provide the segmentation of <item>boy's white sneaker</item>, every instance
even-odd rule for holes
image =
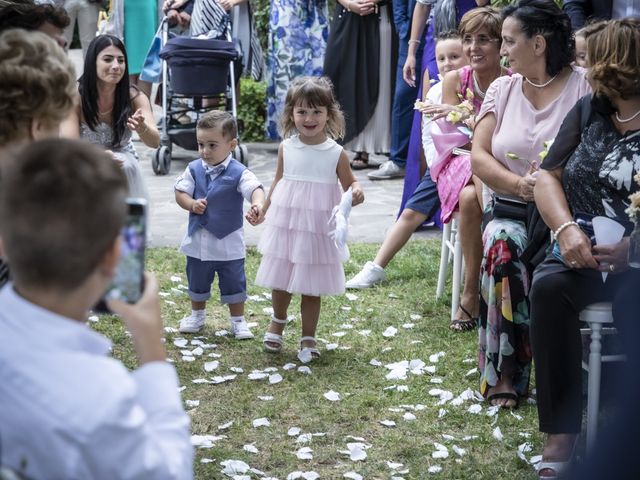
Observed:
[[[250,330],[246,321],[244,319],[239,321],[231,321],[231,330],[234,335],[236,339],[241,340],[254,338],[253,334]]]
[[[384,281],[386,277],[386,274],[383,268],[377,265],[373,262],[369,261],[363,266],[362,270],[346,283],[346,288],[353,289],[362,289],[369,288]]]
[[[200,332],[203,328],[205,323],[205,317],[195,317],[194,315],[190,315],[181,319],[179,329],[178,329],[180,333],[196,333]]]

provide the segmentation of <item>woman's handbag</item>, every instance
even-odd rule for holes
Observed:
[[[162,72],[162,63],[160,57],[160,53],[162,46],[162,41],[161,37],[162,33],[162,22],[161,24],[152,40],[143,65],[141,72],[139,76],[140,80],[152,83],[156,83],[160,81],[160,77]]]
[[[526,222],[527,218],[527,213],[528,203],[509,198],[494,195],[493,202],[493,207],[491,213],[493,218],[509,219],[519,221]]]

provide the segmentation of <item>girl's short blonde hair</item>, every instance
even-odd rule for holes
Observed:
[[[625,99],[640,95],[640,19],[634,18],[624,18],[604,22],[593,26],[593,31],[586,31],[587,57],[590,67],[588,76],[595,93],[611,98],[619,97]]]
[[[345,131],[345,120],[339,104],[335,98],[333,92],[333,86],[330,80],[326,77],[314,77],[307,76],[294,79],[289,88],[286,97],[284,110],[280,118],[279,127],[279,133],[284,138],[289,137],[297,132],[293,118],[293,111],[296,106],[303,105],[310,107],[326,107],[327,111],[327,122],[325,128],[326,134],[331,138],[336,140],[344,137]]]
[[[55,41],[43,33],[18,29],[11,29],[0,34],[0,145],[23,140],[29,136],[32,121],[37,119],[50,126],[58,125],[67,117],[74,103],[74,99],[77,92],[74,67],[63,49],[57,45]]]

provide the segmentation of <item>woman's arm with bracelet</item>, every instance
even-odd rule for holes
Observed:
[[[526,201],[533,201],[533,189],[536,179],[530,174],[522,177],[510,171],[503,164],[493,157],[491,144],[493,134],[497,124],[495,114],[487,113],[476,125],[473,138],[471,160],[473,173],[495,192],[499,194],[518,197]]]
[[[427,3],[416,2],[412,17],[410,37],[408,41],[408,49],[407,58],[403,67],[403,79],[409,86],[416,87],[416,54],[424,34],[424,29],[432,7],[432,3],[426,4]]]

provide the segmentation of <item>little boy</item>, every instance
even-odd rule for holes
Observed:
[[[31,144],[13,158],[0,159],[0,236],[14,279],[0,291],[0,430],[2,466],[20,472],[21,478],[82,479],[192,479],[193,450],[190,439],[189,419],[182,407],[175,368],[166,361],[157,285],[153,276],[146,276],[144,293],[137,304],[131,305],[114,300],[108,302],[109,308],[118,314],[131,335],[140,366],[131,372],[118,361],[109,357],[112,343],[87,325],[88,313],[111,283],[120,255],[120,231],[126,219],[126,179],[120,167],[101,149],[79,141],[55,139]]]
[[[211,111],[202,116],[197,123],[196,134],[200,158],[191,162],[175,183],[175,201],[189,213],[188,230],[179,250],[187,256],[186,270],[192,307],[192,313],[181,320],[179,331],[183,333],[196,333],[202,330],[205,322],[206,301],[211,297],[211,286],[217,272],[222,303],[229,305],[231,330],[237,340],[254,338],[244,318],[244,303],[246,299],[246,281],[244,268],[245,248],[243,233],[243,199],[249,200],[252,206],[247,218],[253,226],[261,222],[260,214],[265,197],[263,187],[252,172],[239,162],[232,158],[232,153],[237,145],[237,127],[235,119],[230,113],[222,111]]]

